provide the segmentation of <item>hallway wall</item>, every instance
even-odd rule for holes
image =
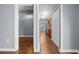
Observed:
[[[59,48],[60,48],[60,44],[59,46],[60,42],[59,43],[60,40],[60,34],[59,36],[60,32],[60,29],[59,26],[60,28],[59,19],[60,21],[59,16],[59,8],[57,8],[53,14],[52,17],[53,22],[52,25],[52,39]]]
[[[33,18],[29,18],[24,16],[29,16],[25,14],[26,15],[20,15],[19,22],[19,35],[32,35],[33,33]]]
[[[79,48],[79,4],[77,5],[78,9],[78,50]]]
[[[10,4],[11,5],[7,4],[0,4],[0,50],[1,48],[4,49],[5,48],[6,49],[10,48],[14,48],[14,5]]]
[[[71,49],[75,49],[78,50],[78,44],[77,46],[78,42],[78,35],[79,37],[78,33],[79,29],[78,31],[78,15],[77,17],[78,13],[78,9],[77,5],[71,5],[73,4],[70,5],[66,4],[68,5],[63,5],[63,49],[67,50]]]

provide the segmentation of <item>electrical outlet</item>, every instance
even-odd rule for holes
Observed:
[[[7,37],[6,42],[9,43],[10,41],[9,37],[8,39]]]

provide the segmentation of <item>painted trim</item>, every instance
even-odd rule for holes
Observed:
[[[63,5],[61,3],[60,7],[60,11],[61,17],[60,16],[61,22],[61,50],[63,50]]]
[[[21,35],[18,37],[33,37],[33,35]]]
[[[79,53],[79,50],[73,49],[62,49],[64,50],[59,49],[60,53],[65,52],[74,52]]]
[[[19,30],[19,5],[16,5],[16,4],[14,5],[14,49],[13,50],[18,50],[19,49],[19,38],[18,37],[19,36],[19,31],[18,31]],[[11,50],[12,50],[12,49]]]
[[[39,5],[35,4],[34,5],[34,52],[40,52],[40,36],[39,27],[40,29],[39,22]]]
[[[37,42],[37,51],[40,52],[40,18],[39,9],[40,11],[39,6],[41,5],[37,4],[37,18],[36,16],[37,24],[37,39],[36,37],[37,41],[36,44]]]
[[[0,51],[18,51],[18,49],[10,48],[0,48]]]
[[[36,21],[36,4],[35,3],[33,7],[33,11],[34,13],[33,12],[34,19],[33,23],[35,24],[33,24],[34,28],[33,32],[34,32],[33,34],[34,38],[33,36],[34,41],[33,39],[34,45],[34,52],[37,52],[36,43],[36,24],[37,26]]]

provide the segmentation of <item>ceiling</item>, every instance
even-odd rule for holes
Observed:
[[[39,9],[40,19],[46,19],[51,15],[58,4],[39,4]],[[31,14],[32,16],[33,12],[33,5],[31,4],[20,4],[19,6],[19,10],[20,14],[28,14],[26,15]]]
[[[22,14],[28,14],[26,15],[30,14],[33,14],[33,5],[27,4],[20,4],[19,7],[19,13]]]
[[[33,10],[33,5],[31,4],[20,4],[19,6],[19,10]]]
[[[40,17],[41,19],[45,19],[51,15],[58,4],[41,4],[39,8],[40,10]]]

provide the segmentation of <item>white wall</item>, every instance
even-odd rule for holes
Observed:
[[[59,39],[60,41],[60,35],[59,37],[60,33],[59,31],[61,31],[59,29],[60,25],[59,12],[59,6],[54,12],[52,16],[53,23],[52,24],[52,39],[59,48],[59,42],[60,44]]]
[[[70,5],[66,4],[68,5],[63,5],[63,35],[62,33],[63,37],[63,41],[62,45],[64,50],[67,50],[74,49],[72,50],[76,49],[77,51],[78,47],[78,44],[77,46],[78,42],[78,30],[79,32],[78,27],[78,15],[77,17],[78,13],[78,10],[77,5]]]
[[[33,35],[33,17],[31,18],[32,17],[28,18],[27,16],[29,15],[23,14],[25,15],[21,14],[19,16],[19,35]],[[26,16],[27,17],[25,17],[25,16]]]
[[[9,48],[7,49],[14,48],[14,5],[10,4],[11,5],[7,4],[8,5],[4,4],[0,4],[0,49],[4,49],[4,48],[6,49]]]

